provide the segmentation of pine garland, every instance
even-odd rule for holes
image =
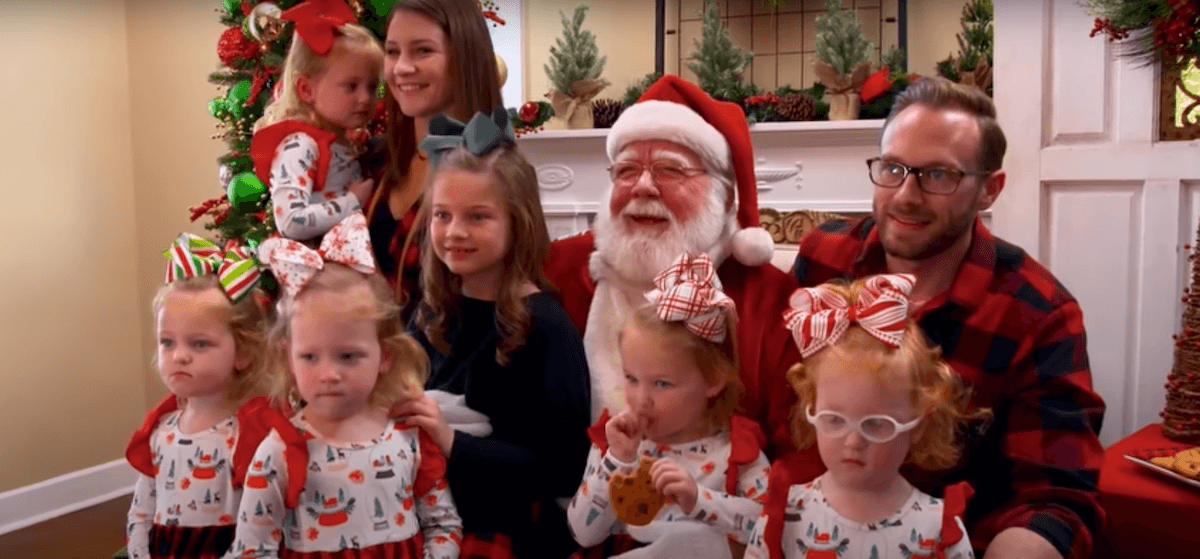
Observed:
[[[1200,57],[1200,3],[1195,0],[1088,0],[1089,13],[1096,16],[1095,25],[1090,35],[1104,34],[1111,41],[1121,41],[1125,55],[1141,64],[1152,64],[1158,62],[1175,63],[1179,57]]]
[[[702,22],[703,30],[702,39],[694,42],[696,49],[692,56],[696,60],[687,67],[698,76],[700,88],[715,98],[737,102],[757,92],[752,84],[741,84],[741,74],[754,58],[752,54],[734,44],[727,29],[721,24],[718,8],[714,0],[706,0]]]
[[[817,58],[829,64],[840,74],[848,74],[860,63],[869,61],[875,46],[865,35],[855,13],[851,10],[842,9],[841,0],[826,0],[826,14],[816,18],[817,32],[815,37]]]
[[[601,56],[593,32],[581,29],[588,7],[582,4],[577,6],[570,20],[560,11],[563,28],[563,36],[555,39],[556,45],[550,48],[551,57],[548,64],[544,64],[544,69],[553,86],[558,92],[568,93],[576,80],[598,78],[603,71],[607,57]]]

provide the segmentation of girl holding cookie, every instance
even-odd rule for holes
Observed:
[[[489,114],[477,113],[466,125],[444,114],[434,117],[422,145],[433,169],[424,196],[427,238],[421,265],[423,296],[415,316],[415,333],[431,357],[432,367],[426,389],[450,395],[441,405],[430,395],[407,403],[396,410],[429,432],[448,462],[447,474],[465,525],[463,557],[563,558],[574,549],[563,507],[582,475],[587,448],[586,430],[590,418],[587,367],[582,341],[541,271],[549,246],[535,171],[516,148],[515,135],[504,107],[498,107]],[[464,410],[452,410],[445,402],[459,401],[488,427],[483,431],[454,428],[449,423]]]
[[[787,376],[800,397],[791,427],[798,449],[816,445],[827,472],[806,484],[773,483],[762,520],[756,522],[744,558],[799,558],[819,556],[881,559],[918,557],[973,558],[972,548],[961,517],[971,490],[965,482],[947,487],[939,499],[914,488],[898,471],[904,463],[935,471],[955,465],[960,453],[955,437],[964,421],[988,415],[986,411],[963,411],[968,398],[960,380],[908,315],[908,296],[914,281],[911,275],[876,275],[848,285],[830,284],[796,290],[784,318],[805,361],[791,368]]]
[[[647,294],[650,303],[633,314],[618,336],[626,377],[624,392],[628,410],[610,418],[606,410],[588,431],[593,443],[583,481],[567,511],[574,537],[583,548],[581,557],[730,557],[729,538],[741,543],[760,514],[770,465],[761,449],[766,439],[754,421],[732,413],[742,389],[737,367],[734,301],[723,293],[713,265],[707,256],[685,254],[655,279],[656,289]]]

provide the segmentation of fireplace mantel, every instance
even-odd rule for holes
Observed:
[[[807,209],[854,214],[870,211],[872,186],[866,175],[865,159],[877,155],[882,120],[854,120],[775,123],[761,123],[750,126],[754,145],[760,207],[786,211]],[[605,145],[608,129],[542,131],[522,136],[518,141],[520,148],[536,169],[545,213],[552,237],[566,236],[586,229],[609,191],[608,162]]]

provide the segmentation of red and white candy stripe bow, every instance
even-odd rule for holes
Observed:
[[[902,341],[907,319],[908,297],[914,284],[914,276],[907,274],[876,275],[866,281],[856,304],[848,304],[842,294],[823,286],[796,289],[790,300],[791,308],[783,313],[785,325],[793,333],[793,337],[802,357],[806,358],[840,340],[851,324],[856,323],[867,332],[890,347],[898,348]]]
[[[647,299],[655,305],[657,316],[665,322],[683,322],[688,330],[701,337],[717,343],[723,342],[727,334],[725,313],[735,313],[735,302],[721,290],[721,285],[712,262],[705,253],[694,257],[686,253],[654,279],[655,289],[646,294]]]
[[[327,262],[337,262],[348,266],[364,274],[374,273],[376,269],[366,221],[362,213],[356,211],[345,218],[326,233],[318,249],[314,250],[297,241],[279,237],[264,240],[259,247],[259,260],[269,267],[288,295],[293,298]]]

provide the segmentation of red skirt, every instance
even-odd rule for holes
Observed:
[[[408,539],[400,542],[390,542],[359,549],[345,549],[338,551],[302,552],[286,549],[282,549],[279,555],[280,559],[421,559],[423,555],[423,535],[419,533]]]
[[[507,534],[497,533],[465,533],[460,549],[459,559],[516,559],[513,551],[511,538]]]
[[[219,559],[229,551],[235,537],[235,525],[215,526],[185,526],[152,524],[149,534],[150,556],[154,559]]]
[[[571,555],[570,559],[605,559],[609,557],[646,546],[647,544],[637,541],[627,534],[615,534],[610,536],[603,542],[598,545],[587,548],[583,548]]]

